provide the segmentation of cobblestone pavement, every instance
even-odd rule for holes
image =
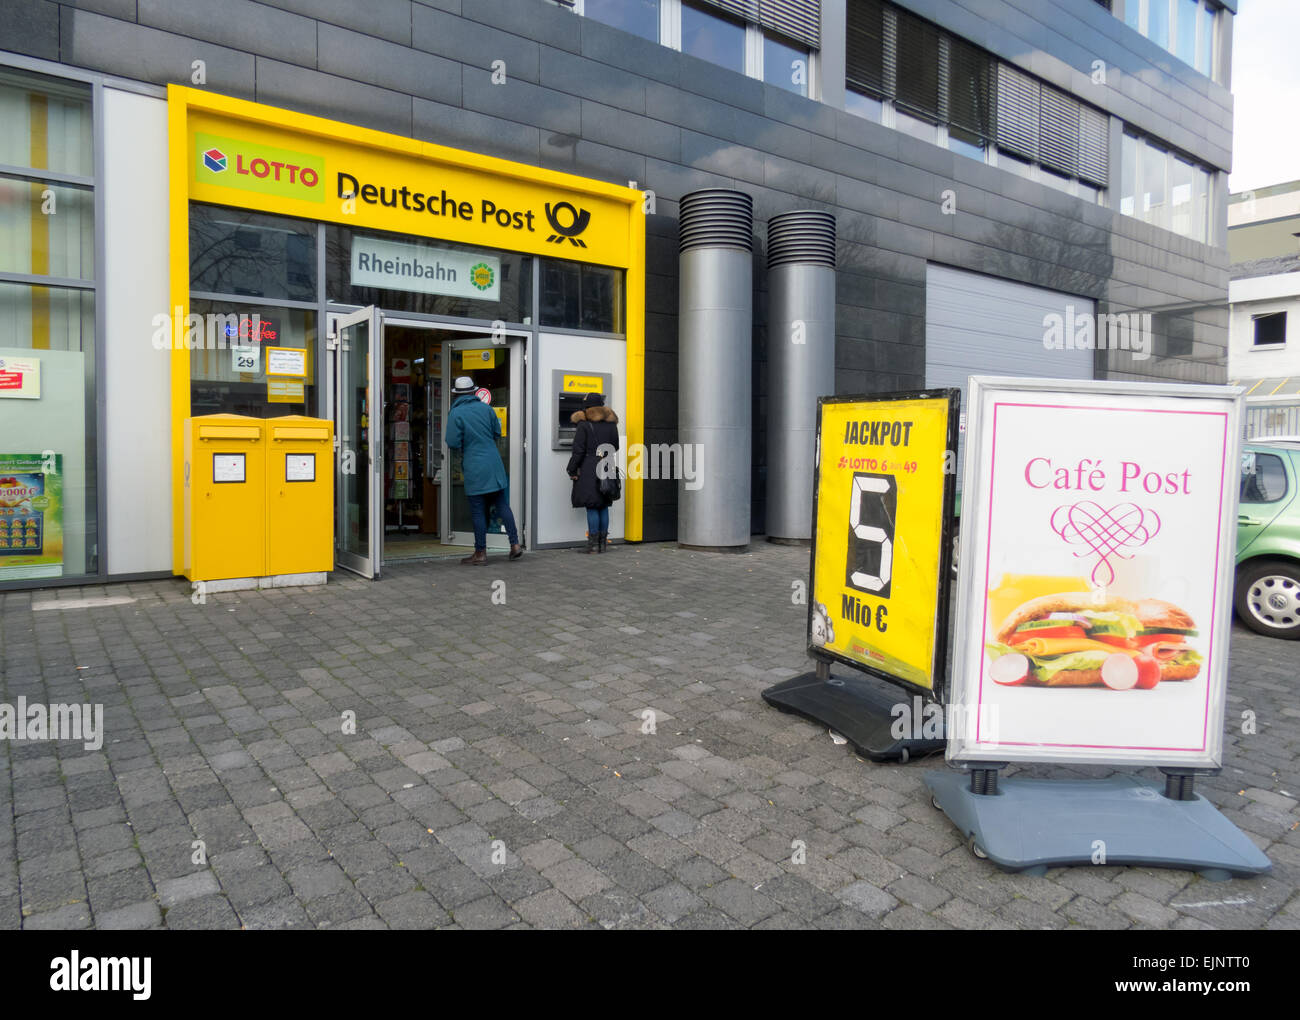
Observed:
[[[942,760],[883,766],[862,762],[813,724],[768,708],[759,692],[803,669],[804,607],[792,604],[792,583],[807,578],[807,551],[756,542],[748,555],[695,554],[667,545],[621,547],[602,557],[548,551],[470,571],[448,561],[397,565],[377,584],[334,574],[328,587],[212,595],[196,606],[184,581],[163,581],[0,595],[0,702],[103,703],[107,739],[97,752],[72,742],[0,742],[0,928],[508,927],[1298,927],[1300,923],[1300,715],[1297,646],[1234,629],[1224,773],[1197,785],[1272,858],[1271,876],[1213,884],[1185,871],[1108,867],[1055,868],[1039,879],[1008,874],[970,854],[950,822],[931,805],[921,777]],[[1255,712],[1257,733],[1241,734],[1242,712]],[[656,712],[656,732],[643,734],[643,710]],[[806,844],[806,862],[794,864],[793,841]],[[355,713],[355,734],[344,733],[345,713]]]

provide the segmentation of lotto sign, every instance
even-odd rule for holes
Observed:
[[[973,725],[949,732],[949,757],[962,760],[1098,762],[1113,764],[1218,767],[1221,757],[1239,478],[1239,391],[1222,387],[972,378],[962,521],[962,557],[952,700],[966,708]]]
[[[938,390],[880,396],[821,399],[819,411],[809,638],[811,655],[834,658],[882,677],[930,692],[939,686],[946,642],[951,510],[954,490],[958,390]]]

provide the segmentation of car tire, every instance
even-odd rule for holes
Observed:
[[[1292,640],[1300,639],[1300,564],[1287,560],[1275,559],[1249,562],[1239,569],[1234,594],[1234,603],[1238,616],[1247,627],[1263,635]]]

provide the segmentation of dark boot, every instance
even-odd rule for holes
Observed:
[[[606,552],[608,533],[606,532],[598,532],[597,552],[602,554]]]
[[[486,550],[480,550],[476,549],[472,555],[464,558],[460,562],[461,565],[486,565],[487,561]]]
[[[522,544],[516,543],[510,547],[509,557],[508,558],[512,560],[520,558],[524,552]]]
[[[597,534],[588,532],[585,548],[581,548],[577,551],[581,553],[589,554],[597,552]]]

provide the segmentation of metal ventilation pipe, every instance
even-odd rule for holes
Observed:
[[[740,192],[711,188],[687,194],[680,200],[679,321],[679,430],[684,456],[694,456],[695,480],[678,480],[678,540],[680,545],[735,552],[748,546],[751,527],[752,387],[752,197]]]
[[[766,530],[770,541],[800,543],[812,539],[812,495],[818,397],[835,393],[835,284],[836,226],[833,214],[813,211],[795,211],[772,217],[768,225],[768,290]]]

